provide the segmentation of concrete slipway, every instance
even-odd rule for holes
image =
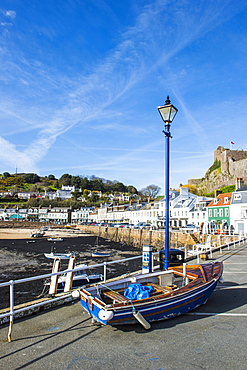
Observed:
[[[79,302],[58,308],[15,322],[13,330],[13,342],[7,343],[8,326],[1,328],[0,343],[0,369],[91,369],[95,370],[128,369],[145,369],[149,370],[174,369],[192,370],[197,369],[231,370],[236,369],[247,369],[247,245],[243,246],[223,250],[222,255],[219,251],[214,253],[213,259],[224,260],[224,283],[219,285],[207,303],[189,314],[172,319],[151,324],[153,329],[147,331],[140,325],[118,327],[120,328],[92,326],[87,314],[82,309]]]

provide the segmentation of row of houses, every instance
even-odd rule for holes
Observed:
[[[19,199],[23,199],[28,200],[32,198],[55,200],[59,199],[62,200],[67,200],[73,198],[73,193],[77,191],[82,193],[81,189],[78,189],[74,186],[66,185],[68,186],[62,185],[62,188],[55,191],[45,191],[41,193],[40,192],[22,191],[15,192],[11,191],[0,191],[0,197],[5,198],[11,198],[15,196]],[[90,198],[94,195],[100,198],[104,195],[106,197],[111,201],[127,202],[131,199],[129,194],[108,194],[107,196],[100,191],[89,191],[87,196]],[[82,194],[77,200],[85,201],[85,198]],[[133,193],[132,198],[138,197],[137,195]]]
[[[196,195],[189,192],[187,188],[180,188],[180,191],[171,190],[169,195],[170,215],[170,227],[175,228],[185,227],[188,224],[193,224],[201,228],[226,229],[232,228],[237,232],[247,232],[247,186],[243,186],[232,193],[219,194],[214,198],[210,198]],[[113,223],[122,222],[136,225],[139,221],[149,223],[154,227],[159,228],[165,226],[165,199],[161,200],[147,203],[141,202],[118,205],[111,203],[105,204],[98,208],[92,207],[85,207],[75,210],[70,208],[58,207],[46,207],[23,209],[0,209],[0,219],[5,220],[10,220],[14,219],[23,220],[37,220],[45,222],[70,223],[94,222],[99,223]]]

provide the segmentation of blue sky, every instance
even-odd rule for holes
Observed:
[[[41,0],[2,0],[0,6],[0,172],[33,172],[43,175],[53,174],[58,177],[65,173],[86,176],[93,175],[112,180],[117,180],[140,189],[154,183],[163,189],[164,175],[164,147],[163,124],[156,107],[163,104],[169,94],[172,102],[178,109],[178,113],[172,125],[171,156],[171,186],[177,188],[180,183],[186,184],[188,179],[202,177],[213,162],[213,152],[219,145],[229,148],[231,140],[235,143],[233,149],[247,149],[246,139],[247,95],[246,83],[247,77],[247,4],[245,0],[190,1],[186,0]]]

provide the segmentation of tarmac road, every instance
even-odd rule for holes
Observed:
[[[78,302],[36,315],[14,323],[12,338],[13,342],[7,343],[8,326],[1,328],[0,343],[0,369],[7,369],[83,369],[104,370],[121,369],[154,370],[169,369],[196,370],[201,369],[228,370],[245,370],[247,365],[247,246],[222,250],[223,254],[215,253],[213,257],[218,260],[224,260],[224,283],[218,286],[206,304],[189,314],[168,320],[152,323],[152,328],[147,332],[140,324],[115,328],[108,326],[104,327],[92,326],[91,321]]]

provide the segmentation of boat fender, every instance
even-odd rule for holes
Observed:
[[[101,320],[108,321],[112,319],[114,315],[114,312],[110,310],[105,310],[101,309],[98,314],[99,319]]]
[[[134,317],[135,317],[136,320],[140,322],[143,327],[147,330],[151,328],[151,327],[150,323],[146,320],[145,319],[139,311],[133,310],[132,312]]]
[[[80,297],[80,291],[78,290],[74,290],[74,292],[73,290],[71,294],[74,299],[75,297],[75,299]]]

